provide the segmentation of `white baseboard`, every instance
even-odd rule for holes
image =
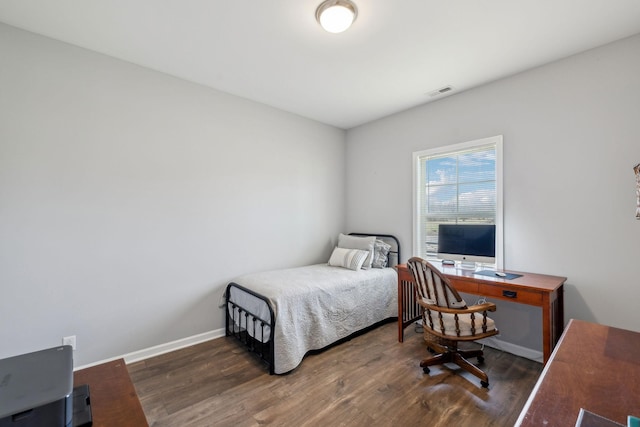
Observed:
[[[496,349],[503,351],[541,363],[543,362],[543,354],[541,351],[535,350],[500,340],[494,337],[490,337],[477,341],[477,342]]]
[[[192,336],[129,353],[78,367],[74,367],[75,371],[119,359],[124,359],[127,364],[133,363],[173,351],[225,336],[225,332],[224,327],[216,330],[210,331]],[[543,354],[542,352],[500,340],[494,337],[489,337],[477,342],[493,348],[535,361],[541,363],[543,362]]]
[[[221,328],[216,330],[206,332],[174,341],[140,350],[111,358],[102,360],[89,364],[77,367],[74,367],[74,370],[78,370],[123,358],[127,364],[134,363],[149,358],[194,345],[225,336],[225,328]]]

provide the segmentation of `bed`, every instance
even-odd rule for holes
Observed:
[[[400,258],[400,248],[398,240],[393,235],[379,234],[353,233],[339,236],[338,243],[328,263],[250,274],[238,277],[228,284],[225,292],[226,320],[225,325],[226,335],[235,338],[261,359],[268,367],[270,374],[284,374],[296,368],[308,352],[321,349],[366,330],[386,320],[397,317],[397,273],[394,267]],[[358,246],[372,241],[376,245],[359,248],[342,248],[346,246]]]

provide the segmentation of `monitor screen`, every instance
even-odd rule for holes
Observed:
[[[438,257],[443,259],[456,260],[467,262],[495,263],[495,225],[481,224],[440,224],[438,232]]]

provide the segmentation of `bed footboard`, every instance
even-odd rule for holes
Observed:
[[[274,374],[274,345],[273,334],[275,323],[275,317],[272,309],[266,298],[236,283],[232,282],[227,285],[225,294],[226,306],[225,335],[234,337],[250,351],[258,355],[263,362],[267,364],[270,374]],[[265,302],[266,306],[269,307],[270,319],[264,319],[231,300],[231,288],[235,288]]]

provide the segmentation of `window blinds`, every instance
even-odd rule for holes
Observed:
[[[461,150],[422,155],[418,157],[419,163],[418,192],[417,196],[419,213],[418,224],[418,237],[420,244],[420,252],[422,256],[435,256],[437,252],[438,224],[496,224],[497,201],[496,196],[496,143]]]

